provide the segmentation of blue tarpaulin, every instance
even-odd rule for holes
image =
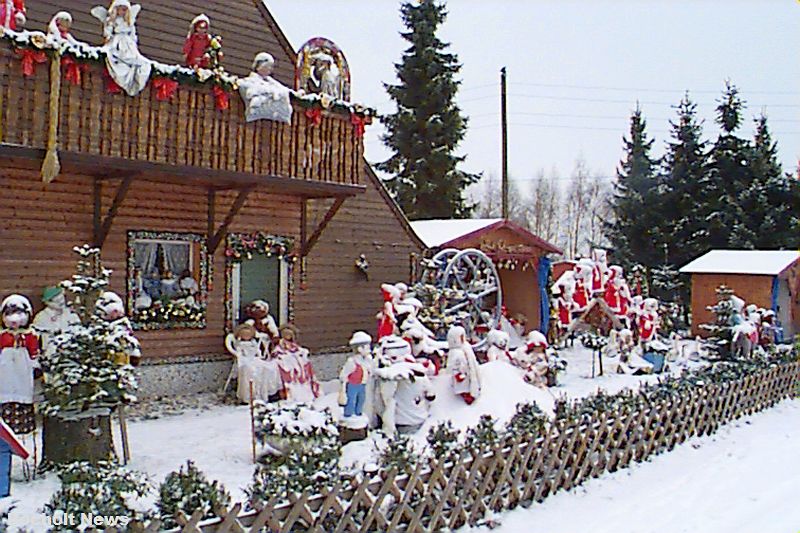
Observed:
[[[545,257],[541,257],[539,261],[538,274],[538,281],[540,293],[540,314],[541,318],[539,330],[544,334],[547,335],[549,329],[550,307],[548,285],[551,267],[551,262],[549,258]]]
[[[10,447],[4,440],[0,439],[0,499],[9,496],[10,492],[11,453]]]
[[[772,286],[772,310],[777,314],[778,309],[779,287],[779,277],[774,275]]]

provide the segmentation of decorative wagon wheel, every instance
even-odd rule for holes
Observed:
[[[476,249],[457,250],[447,249],[440,252],[432,260],[438,268],[435,274],[437,286],[451,294],[459,294],[458,298],[449,298],[443,311],[446,316],[458,316],[461,323],[465,328],[474,348],[479,349],[483,347],[487,332],[495,328],[501,319],[502,305],[502,290],[499,276],[491,259],[481,251]]]

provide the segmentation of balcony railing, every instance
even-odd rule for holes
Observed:
[[[236,92],[230,93],[230,108],[219,111],[210,87],[180,84],[169,101],[159,101],[149,86],[136,97],[108,93],[103,65],[88,63],[79,84],[75,85],[62,78],[59,106],[58,148],[60,153],[116,158],[175,166],[288,178],[330,184],[357,186],[362,183],[363,141],[347,113],[323,111],[318,125],[306,116],[306,109],[295,101],[291,124],[262,120],[250,123],[245,122],[244,104]],[[21,60],[4,41],[0,46],[0,144],[46,149],[50,119],[50,60],[36,66],[33,76],[23,77]]]

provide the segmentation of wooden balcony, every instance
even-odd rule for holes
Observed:
[[[262,186],[312,197],[351,195],[363,190],[363,139],[357,134],[347,112],[323,111],[321,122],[315,125],[306,116],[304,108],[295,101],[291,125],[265,120],[245,123],[243,103],[237,92],[230,93],[230,108],[218,110],[210,86],[180,84],[170,101],[159,101],[150,85],[139,95],[111,94],[107,91],[104,65],[89,62],[78,86],[62,78],[59,106],[58,149],[63,164],[93,169],[94,173],[127,171],[181,181],[198,181],[212,187]],[[47,145],[50,116],[50,61],[36,65],[34,76],[23,77],[21,62],[7,42],[0,44],[0,148],[4,157],[42,158]]]

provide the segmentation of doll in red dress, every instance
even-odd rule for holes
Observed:
[[[214,68],[218,66],[223,56],[221,49],[221,37],[210,35],[210,20],[205,14],[201,14],[193,19],[183,48],[183,52],[185,56],[185,65],[189,67],[204,68]]]

